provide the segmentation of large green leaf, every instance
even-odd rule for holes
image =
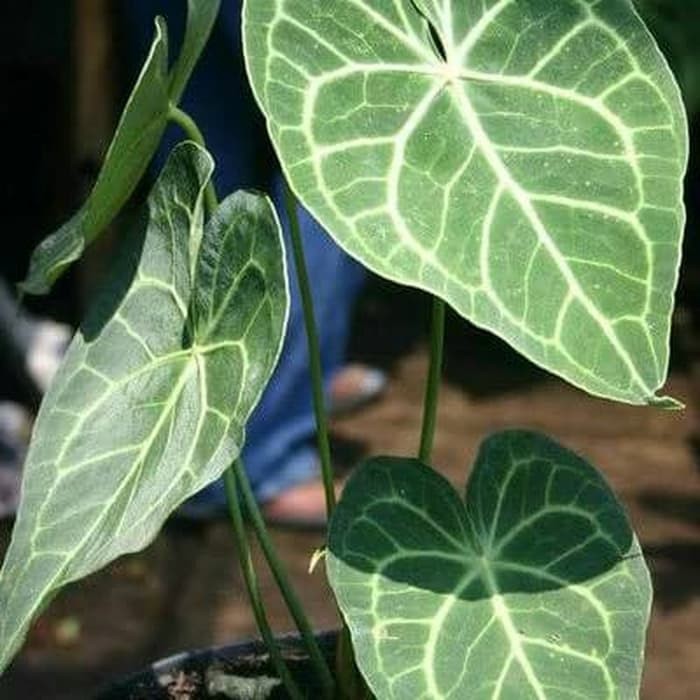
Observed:
[[[513,430],[493,436],[482,446],[467,488],[466,505],[446,480],[424,465],[412,459],[380,458],[366,462],[350,480],[332,519],[327,560],[329,579],[350,628],[359,666],[377,698],[500,700],[630,700],[637,697],[651,596],[649,577],[637,542],[622,509],[602,477],[582,459],[541,435]]]
[[[168,121],[171,104],[177,104],[210,34],[219,9],[220,0],[188,0],[188,14],[185,38],[178,59],[169,73],[168,68],[167,26],[162,18],[157,18],[153,42],[140,74],[123,111],[97,180],[88,198],[79,211],[59,229],[44,240],[33,253],[27,278],[20,286],[23,292],[44,295],[72,263],[80,258],[86,246],[96,238],[114,218],[134,191],[157,149]]]
[[[680,188],[687,157],[686,123],[676,84],[655,44],[628,0],[337,0],[247,0],[244,12],[245,49],[252,82],[284,169],[297,195],[342,246],[380,275],[431,291],[477,324],[498,333],[529,358],[592,393],[633,403],[654,403],[667,374],[669,326],[684,219]]]
[[[238,193],[226,199],[203,230],[202,194],[214,166],[208,154],[190,142],[174,150],[149,200],[150,215],[145,239],[133,240],[119,270],[74,340],[40,410],[26,464],[21,505],[12,540],[0,577],[0,670],[12,658],[36,613],[63,585],[91,573],[122,554],[141,549],[154,537],[165,518],[184,500],[218,477],[239,453],[244,439],[244,426],[272,372],[280,350],[287,314],[286,274],[279,226],[269,201],[256,194]]]

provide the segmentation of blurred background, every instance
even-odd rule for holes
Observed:
[[[674,323],[672,369],[668,391],[688,404],[682,414],[628,407],[592,399],[535,368],[498,340],[451,316],[448,321],[446,366],[434,463],[458,485],[462,485],[479,442],[488,431],[515,426],[545,430],[602,467],[628,509],[652,570],[656,592],[643,691],[645,700],[700,698],[700,445],[697,420],[700,397],[700,243],[697,236],[700,195],[700,149],[697,111],[700,107],[700,2],[684,0],[636,0],[681,82],[691,125],[691,159],[686,191],[688,211],[685,257]],[[4,168],[0,180],[1,276],[12,286],[24,277],[31,249],[77,209],[92,185],[129,88],[119,21],[120,5],[139,0],[26,0],[3,3],[0,25],[0,125]],[[50,700],[88,698],[95,688],[167,654],[255,635],[226,522],[193,527],[171,522],[147,552],[125,558],[58,596],[35,626],[21,655],[0,682],[0,698]],[[368,454],[414,452],[418,437],[423,384],[427,365],[426,332],[430,304],[423,295],[372,278],[356,310],[350,356],[387,371],[390,385],[381,399],[364,410],[333,422],[334,450],[348,463]],[[48,332],[44,354],[56,358],[91,299],[119,232],[119,221],[46,297],[26,299],[27,322]],[[12,338],[0,337],[0,460],[19,462],[45,378],[15,354]],[[308,560],[321,542],[320,536],[279,531],[274,534],[318,628],[336,626],[335,613],[320,570],[308,575]],[[277,630],[288,630],[292,626],[263,566],[263,583]],[[1,517],[0,554],[8,543],[12,517]]]

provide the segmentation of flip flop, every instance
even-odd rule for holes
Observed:
[[[269,501],[261,506],[261,510],[266,523],[272,527],[297,531],[314,532],[324,532],[327,528],[327,517],[323,495],[323,489],[320,477],[301,484],[280,495],[283,501],[275,503]],[[342,489],[342,481],[336,480],[335,485],[336,498],[338,498]],[[309,497],[316,508],[309,505]]]
[[[328,409],[330,414],[336,416],[350,413],[358,410],[377,400],[384,392],[388,382],[386,374],[379,369],[362,364],[347,364],[332,377],[329,393],[329,404]]]

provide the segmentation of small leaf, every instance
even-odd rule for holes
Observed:
[[[140,75],[127,102],[98,178],[87,200],[79,211],[67,222],[38,246],[32,255],[27,279],[20,285],[21,291],[32,294],[46,294],[71,263],[80,258],[86,245],[96,238],[112,220],[130,196],[147,167],[160,141],[167,122],[169,109],[167,29],[164,21],[159,18],[156,22],[155,37]]]
[[[220,8],[220,0],[188,0],[188,12],[185,36],[180,54],[172,70],[168,72],[168,47],[166,22],[157,17],[155,37],[139,77],[126,104],[97,180],[86,202],[72,218],[42,242],[33,253],[27,278],[20,286],[22,292],[33,294],[45,294],[70,265],[80,258],[86,246],[101,234],[118,213],[131,195],[145,172],[160,143],[168,121],[171,104],[178,103],[194,68],[208,40]]]
[[[188,17],[184,41],[179,57],[171,73],[169,91],[171,100],[175,105],[179,102],[192,72],[207,42],[219,12],[221,0],[188,0]]]
[[[638,695],[651,595],[649,576],[636,539],[614,494],[594,467],[542,435],[511,430],[492,437],[483,445],[468,484],[465,504],[445,478],[413,459],[379,458],[365,463],[350,479],[331,521],[327,564],[329,579],[352,634],[358,665],[379,700],[427,698],[499,700],[630,699]]]
[[[288,299],[280,228],[270,202],[257,194],[237,193],[227,198],[203,229],[203,192],[214,168],[210,155],[189,141],[174,149],[150,197],[146,238],[130,240],[119,270],[75,338],[41,408],[26,463],[21,505],[11,544],[0,577],[0,670],[12,659],[34,617],[61,587],[98,569],[124,553],[140,550],[153,539],[164,520],[180,503],[220,476],[241,450],[246,422],[277,363],[285,327]]]
[[[342,247],[380,275],[427,290],[445,300],[467,319],[500,335],[533,361],[591,393],[636,404],[652,403],[667,374],[670,321],[685,217],[681,183],[687,161],[687,125],[677,86],[664,60],[629,0],[486,0],[480,3],[463,0],[350,0],[329,6],[327,0],[246,0],[244,10],[245,54],[256,97],[266,116],[275,147],[293,190]]]

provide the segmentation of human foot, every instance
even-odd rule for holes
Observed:
[[[272,525],[300,529],[321,530],[325,528],[327,523],[325,490],[321,479],[303,483],[286,490],[262,505],[262,511],[266,521]],[[336,496],[340,494],[341,487],[336,483],[335,488]]]

